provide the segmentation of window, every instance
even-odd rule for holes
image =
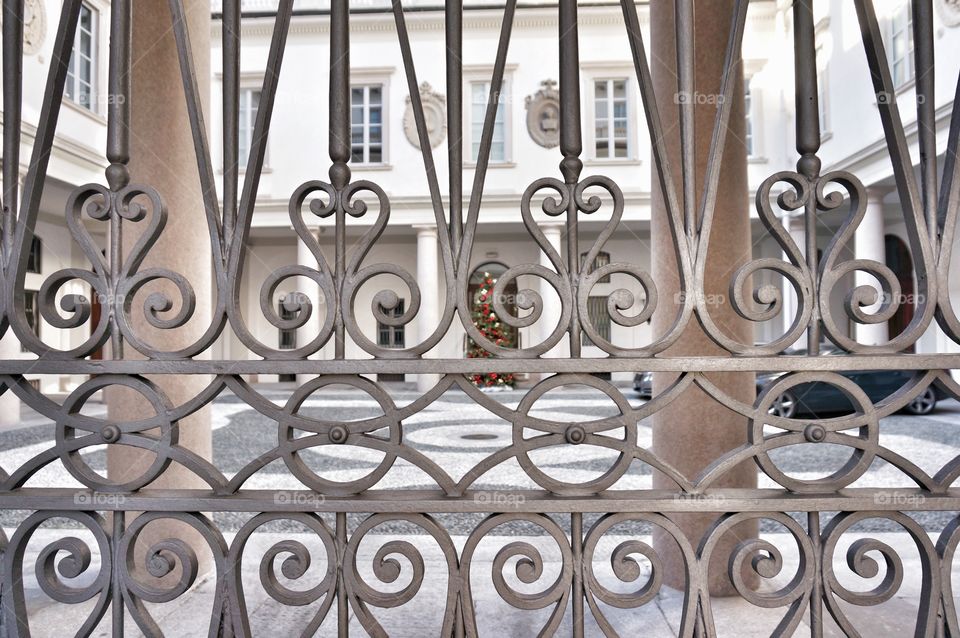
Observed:
[[[82,4],[65,86],[65,96],[75,103],[91,111],[96,110],[97,24],[97,13],[86,4]]]
[[[386,348],[396,348],[401,349],[405,347],[405,326],[392,326],[378,321],[378,346]],[[392,310],[381,306],[380,309],[385,315],[395,317],[403,316],[405,305],[404,299],[400,299],[397,305]]]
[[[239,165],[242,169],[246,166],[254,140],[254,132],[259,106],[261,90],[249,88],[240,90],[239,99],[239,133],[238,156]]]
[[[909,2],[903,2],[892,15],[890,21],[890,41],[889,45],[891,69],[893,78],[894,86],[898,88],[908,83],[914,79],[913,55],[914,45],[913,40],[911,7]]]
[[[745,78],[744,85],[745,85],[744,104],[745,124],[744,143],[748,157],[755,157],[755,139],[754,128],[755,124],[754,120],[753,97],[751,86],[752,78]]]
[[[603,79],[595,81],[595,137],[596,157],[601,159],[606,158],[628,158],[629,146],[629,128],[627,86],[627,79]]]
[[[610,264],[610,254],[602,251],[598,252],[592,263],[589,267],[589,272],[595,271]],[[580,268],[583,272],[587,253],[585,252],[580,255]],[[597,280],[597,283],[610,283],[611,279],[609,274]]]
[[[611,318],[607,309],[607,296],[590,296],[587,301],[588,319],[590,324],[601,338],[609,342],[611,339]],[[592,345],[592,342],[585,331],[581,331],[581,343],[585,346]]]
[[[384,107],[383,90],[383,84],[372,84],[371,85],[353,86],[351,93],[351,107],[352,162],[363,164],[378,164],[384,162],[384,124],[383,111]]]
[[[31,240],[30,249],[27,262],[27,273],[36,273],[38,274],[42,272],[42,241],[38,236],[34,235]]]
[[[490,88],[490,81],[475,81],[470,84],[471,104],[471,158],[474,163],[478,160]],[[507,97],[506,83],[504,80],[503,86],[498,96],[498,104],[495,115],[489,159],[490,162],[508,162],[507,129],[507,111],[506,107]]]
[[[24,290],[25,308],[25,316],[28,325],[36,336],[40,338],[40,315],[38,305],[38,291]],[[28,347],[21,345],[21,352],[28,352]]]
[[[296,329],[280,329],[279,334],[279,349],[284,350],[296,349]],[[286,321],[290,321],[296,317],[297,312],[286,308],[286,294],[280,300],[278,306],[278,315],[281,320]]]

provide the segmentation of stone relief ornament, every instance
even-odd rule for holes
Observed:
[[[527,112],[527,129],[532,139],[539,145],[546,148],[552,148],[559,145],[559,120],[560,110],[559,95],[556,81],[548,80],[541,81],[541,88],[533,96],[527,96],[525,101]]]
[[[24,14],[23,37],[23,53],[26,55],[34,55],[39,52],[43,44],[46,33],[46,16],[42,0],[26,0],[23,10]],[[2,17],[0,17],[0,24],[2,24]]]
[[[960,0],[937,0],[938,11],[943,22],[948,26],[954,27],[960,25]]]
[[[429,82],[423,82],[419,89],[428,136],[431,148],[435,148],[442,143],[446,135],[446,101],[443,95],[434,91]],[[409,142],[416,148],[420,148],[419,138],[410,97],[408,95],[403,121],[404,132]]]

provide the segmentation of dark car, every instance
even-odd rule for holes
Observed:
[[[774,398],[770,408],[771,414],[788,418],[796,416],[851,412],[854,406],[843,392],[832,384],[821,382],[797,384]],[[837,373],[851,380],[875,403],[886,398],[907,384],[916,372],[907,370],[877,370],[873,371],[843,371]],[[928,386],[902,409],[906,412],[917,415],[925,415],[933,412],[938,402],[947,397],[937,386]],[[779,372],[757,373],[756,386],[758,395],[785,373]],[[823,345],[820,355],[839,355],[843,353],[831,346]],[[789,355],[805,355],[806,349],[790,349],[783,353]]]
[[[653,394],[652,383],[652,372],[639,372],[634,374],[633,385],[634,389],[642,399],[651,399]]]
[[[791,418],[795,416],[847,412],[853,409],[849,399],[836,387],[828,383],[814,382],[795,385],[774,398],[770,410],[771,414]],[[891,370],[874,371],[850,371],[838,373],[856,383],[874,403],[887,397],[908,383],[913,375],[913,371]],[[918,416],[933,413],[938,402],[947,397],[937,386],[929,386],[904,407],[904,411]],[[635,373],[633,384],[635,390],[643,400],[652,398],[652,372]],[[758,395],[785,373],[779,372],[757,373],[756,380],[756,390]],[[826,345],[820,349],[822,355],[841,354],[835,348]],[[789,355],[804,355],[806,350],[792,349],[783,353]]]

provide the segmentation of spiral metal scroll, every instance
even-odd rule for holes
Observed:
[[[471,567],[474,554],[481,540],[503,524],[515,521],[522,521],[533,525],[543,530],[545,538],[552,538],[561,555],[561,571],[552,583],[544,583],[539,591],[532,593],[519,592],[507,582],[504,573],[510,560],[517,559],[514,567],[516,576],[523,584],[540,586],[544,564],[540,550],[528,542],[518,541],[509,543],[499,550],[493,561],[491,575],[495,589],[502,599],[515,608],[523,610],[535,610],[554,606],[550,616],[540,631],[540,635],[551,635],[556,631],[561,621],[570,598],[573,569],[572,551],[565,534],[553,519],[544,515],[515,513],[492,515],[483,521],[468,538],[461,554],[461,572],[463,576],[463,593],[461,604],[464,611],[466,636],[478,636],[472,591],[472,580]]]
[[[110,539],[105,531],[105,520],[96,513],[44,511],[32,514],[18,527],[3,555],[4,592],[3,609],[4,626],[24,635],[29,635],[29,617],[24,593],[23,570],[24,555],[30,540],[43,523],[56,519],[69,519],[92,533],[100,561],[99,569],[89,585],[79,587],[63,581],[86,574],[91,567],[92,554],[90,545],[77,537],[65,536],[49,544],[39,552],[35,570],[38,583],[45,594],[58,603],[73,605],[96,599],[95,604],[77,631],[77,635],[89,635],[97,627],[112,600],[111,587],[113,566]]]

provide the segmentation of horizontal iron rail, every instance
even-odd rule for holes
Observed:
[[[795,494],[776,489],[729,489],[708,491],[701,494],[682,494],[667,490],[612,490],[586,497],[565,497],[538,490],[472,490],[461,496],[446,496],[438,490],[370,490],[359,495],[341,497],[325,496],[306,490],[244,490],[228,495],[218,495],[206,490],[162,490],[142,489],[135,493],[110,493],[68,488],[24,488],[9,492],[0,492],[0,509],[18,509],[28,506],[36,510],[101,511],[299,512],[400,513],[490,513],[515,511],[541,513],[678,512],[955,511],[960,510],[960,488],[951,488],[940,494],[914,489],[849,488],[824,494]]]
[[[509,359],[486,358],[468,359],[400,359],[288,360],[279,359],[259,360],[95,360],[46,358],[42,359],[0,360],[0,374],[24,375],[29,374],[273,374],[284,373],[309,374],[436,373],[459,374],[511,371],[523,373],[527,372],[588,373],[645,371],[658,372],[756,372],[900,370],[947,370],[960,369],[960,353],[910,355],[900,354],[878,355],[807,356],[659,357],[655,358]]]

